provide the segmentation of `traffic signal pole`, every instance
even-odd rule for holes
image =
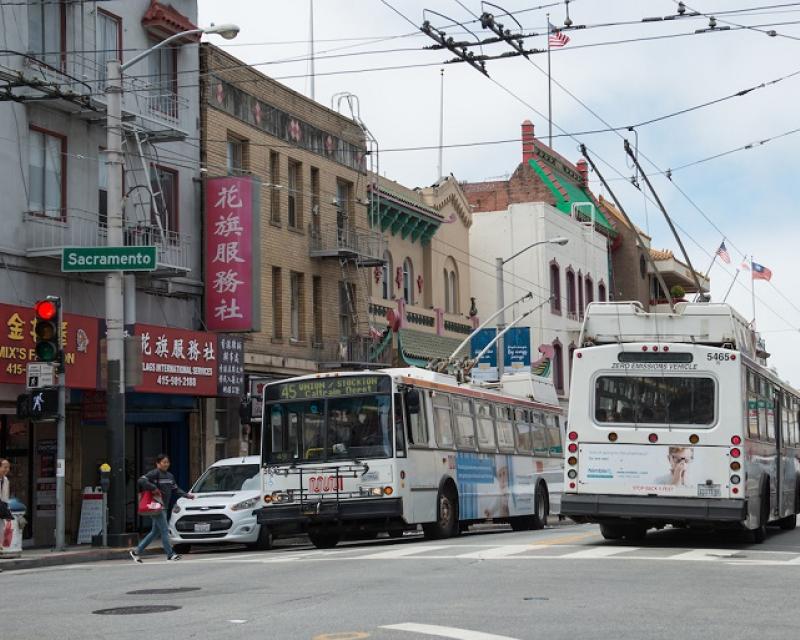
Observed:
[[[109,272],[105,278],[105,305],[107,372],[106,378],[108,450],[111,469],[109,492],[109,545],[114,546],[126,545],[125,526],[125,499],[126,495],[125,456],[124,332],[123,272]],[[107,224],[107,247],[123,247],[122,176],[122,71],[120,60],[109,60],[107,64],[107,143],[106,150],[108,207]]]
[[[59,329],[57,336],[60,356],[59,360],[57,381],[58,387],[57,443],[56,462],[56,512],[55,535],[55,551],[61,551],[65,550],[65,503],[66,499],[65,488],[65,477],[66,435],[65,431],[66,405],[65,364],[61,342],[61,327],[63,327],[63,317],[62,305],[58,304],[57,325]]]

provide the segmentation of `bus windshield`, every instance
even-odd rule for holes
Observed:
[[[647,376],[599,376],[595,383],[595,420],[600,423],[710,425],[714,422],[715,406],[715,385],[713,379],[699,377]]]
[[[269,421],[269,446],[266,452],[265,461],[272,464],[301,462],[345,460],[368,458],[389,458],[392,454],[391,395],[387,393],[352,397],[344,397],[269,404],[266,411]]]

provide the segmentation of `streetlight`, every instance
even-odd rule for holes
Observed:
[[[124,372],[124,324],[123,273],[111,271],[105,275],[105,297],[107,372],[106,382],[107,400],[107,425],[111,467],[109,499],[110,543],[114,546],[127,543],[124,533],[125,511],[125,441],[124,432],[125,416],[124,393],[125,389]],[[217,34],[228,40],[237,36],[240,27],[232,24],[213,25],[209,27],[193,29],[174,34],[132,58],[123,64],[121,60],[114,59],[107,62],[106,98],[107,102],[107,140],[106,151],[108,208],[107,221],[107,247],[124,247],[122,203],[123,162],[122,157],[122,72],[154,52],[174,41],[189,35],[204,34]],[[60,540],[63,547],[63,532],[57,532],[57,548]]]
[[[497,357],[498,379],[501,380],[504,372],[504,342],[501,334],[505,326],[504,279],[503,266],[523,253],[537,246],[547,244],[551,244],[563,246],[569,242],[569,238],[563,237],[555,237],[549,239],[537,241],[527,246],[506,259],[500,258],[496,258],[496,273],[497,289],[496,300],[497,308],[501,310],[498,317],[497,328],[497,333],[500,338],[497,342]]]

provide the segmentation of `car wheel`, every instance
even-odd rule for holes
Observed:
[[[309,539],[314,546],[319,549],[329,549],[335,547],[341,539],[340,533],[324,531],[326,532],[309,532]]]
[[[191,544],[179,543],[172,546],[175,553],[183,555],[190,553],[191,548]]]
[[[624,536],[624,530],[620,526],[602,523],[599,525],[601,536],[606,540],[621,540]]]
[[[273,537],[268,527],[261,524],[257,540],[253,543],[246,545],[248,549],[259,550],[268,550],[272,548],[273,544]]]

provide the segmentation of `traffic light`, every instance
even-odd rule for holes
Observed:
[[[60,325],[61,307],[61,299],[52,295],[35,303],[35,351],[39,361],[44,362],[60,363],[61,347]]]

